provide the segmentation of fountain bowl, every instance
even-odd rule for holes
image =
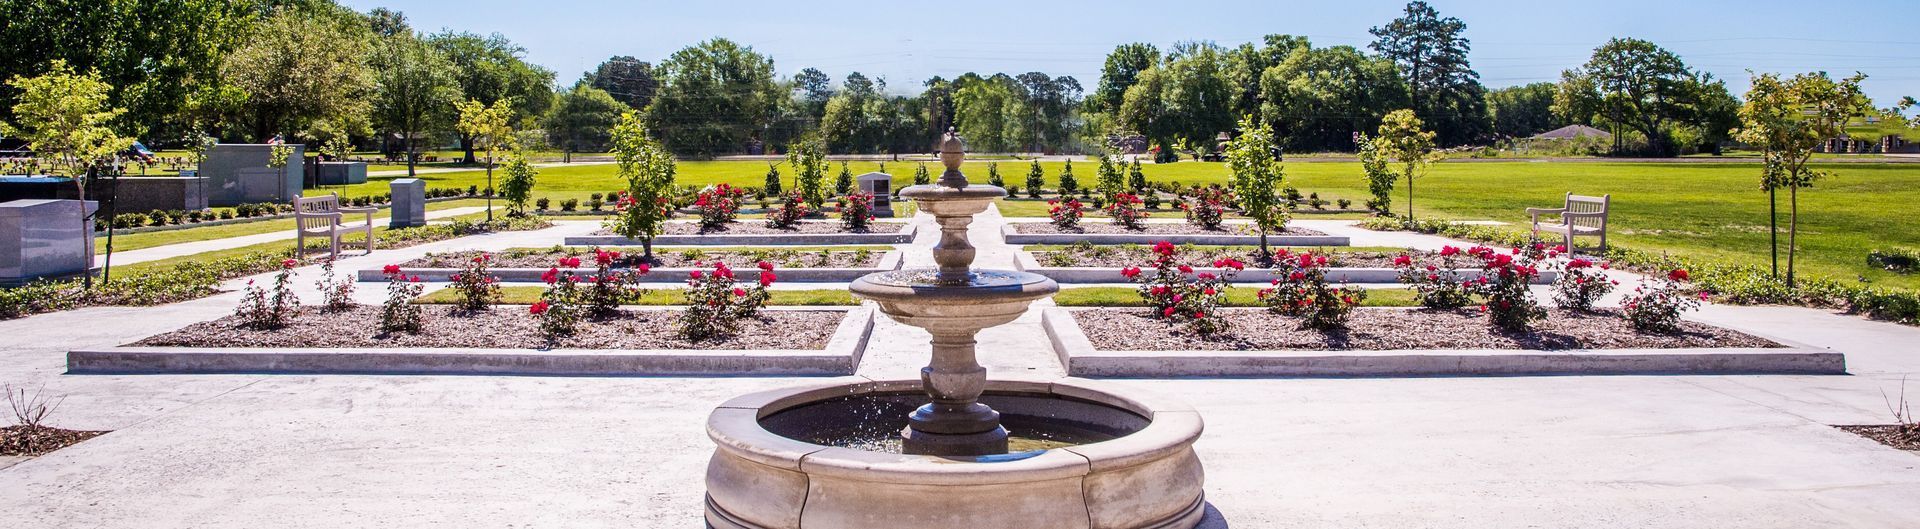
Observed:
[[[707,468],[707,526],[721,529],[913,527],[923,529],[970,529],[1018,527],[1128,529],[1187,529],[1199,524],[1204,508],[1202,467],[1192,448],[1204,428],[1198,413],[1182,403],[1131,389],[1124,392],[1082,379],[990,380],[980,400],[995,403],[1012,433],[1068,440],[1053,447],[976,457],[908,455],[857,444],[817,444],[810,431],[833,431],[899,416],[887,407],[924,398],[921,380],[874,381],[863,379],[768,391],[737,397],[721,405],[708,417],[708,435],[718,445]],[[873,417],[851,417],[864,409]],[[898,426],[881,424],[880,432]]]

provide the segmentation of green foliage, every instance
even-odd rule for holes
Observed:
[[[1218,46],[1210,43],[1183,42],[1175,46],[1163,63],[1141,72],[1135,84],[1126,90],[1117,115],[1118,121],[1126,127],[1139,132],[1161,148],[1160,161],[1170,161],[1176,157],[1172,150],[1179,145],[1209,145],[1218,133],[1233,126],[1235,117],[1226,102],[1236,99],[1239,91],[1227,75],[1227,57]]]
[[[109,123],[126,111],[108,107],[109,86],[95,73],[76,74],[63,60],[55,60],[44,74],[34,77],[16,77],[5,83],[21,95],[12,108],[15,124],[0,123],[0,135],[12,136],[26,141],[38,160],[55,173],[71,176],[83,196],[87,169],[113,157],[115,153],[130,146],[133,139],[119,135]]]
[[[610,140],[609,133],[619,120],[626,107],[607,92],[582,84],[560,93],[553,110],[545,119],[545,127],[549,142],[567,152],[599,151],[605,148]]]
[[[614,56],[603,62],[582,79],[585,85],[612,94],[620,94],[614,98],[634,111],[644,111],[651,103],[659,88],[659,82],[651,63],[638,60],[631,56]]]
[[[1285,178],[1283,161],[1277,156],[1279,146],[1271,128],[1248,115],[1239,122],[1240,135],[1229,143],[1225,152],[1234,197],[1246,215],[1254,220],[1261,233],[1262,254],[1268,252],[1267,231],[1284,229],[1288,217],[1285,202],[1277,193]]]
[[[1117,195],[1127,191],[1125,179],[1120,170],[1113,164],[1110,156],[1101,153],[1099,166],[1097,170],[1097,188],[1107,202],[1112,203]]]
[[[833,191],[835,195],[844,196],[853,192],[856,184],[854,177],[846,161],[840,162],[840,170],[836,176]]]
[[[1864,73],[1836,81],[1821,73],[1799,75],[1784,81],[1774,74],[1763,74],[1755,77],[1745,103],[1739,110],[1742,127],[1736,134],[1740,141],[1761,149],[1764,163],[1760,189],[1769,192],[1769,201],[1775,198],[1775,190],[1783,188],[1789,190],[1790,206],[1787,283],[1794,284],[1798,226],[1798,189],[1809,187],[1827,173],[1809,168],[1807,164],[1818,147],[1828,139],[1843,136],[1848,122],[1854,118],[1877,113],[1860,88]],[[1777,240],[1774,265],[1777,270]]]
[[[1088,105],[1097,111],[1116,112],[1120,108],[1127,90],[1136,84],[1141,73],[1159,64],[1161,60],[1161,54],[1153,45],[1144,43],[1130,43],[1117,46],[1105,59],[1100,80],[1093,95],[1088,98]]]
[[[508,203],[514,213],[525,214],[527,203],[535,186],[538,172],[527,160],[523,154],[515,152],[510,154],[503,168],[505,175],[501,183],[500,190],[501,195]]]
[[[1920,249],[1901,247],[1877,248],[1870,251],[1867,258],[1868,265],[1901,274],[1911,273],[1920,268]]]
[[[1031,162],[1030,169],[1026,178],[1025,185],[1029,198],[1040,198],[1042,189],[1044,185],[1044,173],[1042,168],[1038,161]]]
[[[375,121],[384,129],[401,135],[404,140],[410,176],[413,172],[421,138],[446,129],[453,117],[454,105],[460,96],[454,65],[440,51],[411,35],[402,35],[381,40],[374,70],[377,81],[373,107]]]
[[[1383,155],[1374,141],[1369,137],[1363,134],[1358,136],[1359,157],[1367,182],[1367,187],[1371,197],[1366,204],[1368,209],[1380,215],[1390,214],[1391,193],[1400,174],[1389,169],[1387,156]]]
[[[1148,200],[1151,202],[1149,204],[1151,207],[1153,202],[1157,202],[1157,196],[1150,191],[1148,181],[1137,158],[1131,164],[1128,173],[1128,187],[1135,192],[1147,192],[1151,195]]]
[[[913,181],[913,185],[926,185],[931,183],[931,178],[925,163],[921,163],[916,165]]]
[[[652,257],[652,239],[659,234],[673,211],[670,203],[675,174],[675,162],[671,154],[649,137],[639,115],[631,111],[623,114],[609,136],[619,173],[627,182],[627,190],[617,203],[615,217],[608,221],[608,230],[631,239],[641,240],[645,248],[645,256]]]
[[[987,184],[996,187],[1005,187],[1005,183],[997,168],[997,163],[990,162],[988,165],[988,177]]]
[[[1493,133],[1498,138],[1524,138],[1567,125],[1566,120],[1554,114],[1553,109],[1554,96],[1557,89],[1555,83],[1541,82],[1495,89],[1487,94],[1487,104]]]
[[[1595,50],[1591,59],[1584,66],[1564,72],[1554,102],[1554,112],[1572,122],[1618,125],[1641,135],[1646,140],[1646,155],[1673,156],[1682,152],[1674,137],[1677,128],[1698,129],[1697,139],[1702,143],[1718,141],[1732,127],[1736,104],[1724,84],[1708,74],[1691,69],[1676,55],[1648,41],[1628,38],[1615,38]]]
[[[1080,187],[1075,176],[1073,174],[1071,162],[1069,159],[1064,165],[1061,173],[1059,177],[1059,190],[1060,194],[1065,195],[1072,194],[1079,191]]]
[[[1470,41],[1463,36],[1467,24],[1454,17],[1442,17],[1424,1],[1412,1],[1405,6],[1404,15],[1383,26],[1371,28],[1370,33],[1377,39],[1369,47],[1400,67],[1402,75],[1410,89],[1411,108],[1419,115],[1433,121],[1441,144],[1454,145],[1475,141],[1486,129],[1485,89],[1469,62]]]
[[[1413,221],[1415,217],[1413,212],[1414,182],[1430,164],[1437,160],[1433,151],[1435,133],[1425,130],[1423,122],[1410,110],[1403,109],[1389,113],[1383,120],[1376,138],[1371,142],[1380,156],[1401,166],[1398,176],[1407,182],[1408,198],[1407,221]]]
[[[774,75],[772,60],[748,47],[723,38],[716,38],[677,51],[660,64],[656,72],[661,80],[660,89],[645,115],[648,126],[672,153],[704,155],[738,150],[764,124],[781,97]]]
[[[382,101],[392,91],[386,87],[397,79],[390,76],[394,63],[375,61],[370,71],[367,59],[374,39],[364,18],[352,12],[280,9],[254,28],[241,46],[222,60],[221,78],[238,91],[237,111],[242,122],[256,138],[263,140],[278,133],[306,130],[317,120],[342,116],[367,115],[367,97],[378,84],[382,89]],[[405,51],[385,50],[375,57],[390,58]]]
[[[782,193],[782,179],[780,171],[775,163],[768,162],[768,170],[765,176],[762,191],[769,196],[780,196]]]
[[[1345,150],[1352,144],[1352,133],[1377,127],[1382,116],[1395,109],[1407,108],[1409,96],[1394,63],[1385,57],[1370,57],[1351,47],[1339,46],[1326,48],[1303,47],[1294,50],[1256,79],[1262,104],[1259,111],[1265,122],[1284,138],[1284,146],[1295,151]]]
[[[826,197],[823,182],[827,169],[828,163],[824,149],[818,142],[808,139],[789,147],[787,158],[788,164],[794,168],[796,187],[811,209],[819,210]]]
[[[424,39],[453,65],[454,78],[463,97],[490,106],[503,105],[507,107],[503,111],[509,127],[529,122],[539,116],[545,115],[553,105],[554,95],[552,88],[554,73],[542,67],[524,61],[526,50],[498,33],[486,35],[445,30]],[[473,132],[461,131],[469,154],[479,148]]]

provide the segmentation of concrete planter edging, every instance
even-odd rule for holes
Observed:
[[[690,245],[709,246],[767,246],[790,245],[877,244],[904,244],[912,242],[917,225],[904,223],[898,231],[889,233],[847,233],[736,235],[724,234],[702,235],[662,235],[653,240],[654,246]],[[565,236],[563,244],[573,246],[640,246],[642,242],[615,235]]]
[[[1706,374],[1846,374],[1844,354],[1791,343],[1783,348],[1606,349],[1554,351],[1528,350],[1463,350],[1325,351],[1321,350],[1265,351],[1097,351],[1068,308],[1047,308],[1042,312],[1042,326],[1069,376],[1131,378],[1208,377],[1378,377],[1579,375]]]
[[[848,282],[868,274],[899,269],[903,260],[900,252],[896,250],[883,253],[877,266],[858,268],[829,267],[821,268],[778,268],[774,271],[779,282]],[[543,283],[542,276],[549,269],[541,268],[501,268],[491,270],[492,275],[503,283]],[[649,273],[638,276],[641,283],[674,283],[687,281],[689,273],[701,269],[689,268],[652,268]],[[402,268],[401,273],[408,276],[417,276],[423,281],[450,281],[452,276],[463,270],[455,268]],[[356,272],[357,280],[363,282],[386,281],[385,272],[380,269],[363,269]],[[756,268],[735,268],[737,280],[744,282],[757,282],[761,271]],[[585,268],[573,270],[577,276],[592,275],[592,269]]]
[[[1261,241],[1258,235],[1153,234],[1028,234],[1018,233],[1013,222],[1002,226],[1002,235],[1008,245],[1041,244],[1072,244],[1084,241],[1094,244],[1152,244],[1164,241],[1180,244],[1215,245],[1257,245]],[[1278,246],[1351,246],[1350,237],[1329,235],[1311,236],[1293,236],[1271,235],[1267,237],[1269,245]]]
[[[828,376],[853,374],[863,356],[874,323],[874,308],[863,306],[847,308],[781,308],[769,310],[835,310],[847,312],[825,347],[818,350],[642,350],[455,348],[245,348],[125,346],[70,351],[67,356],[68,374],[208,374],[231,373],[320,374],[607,376]]]
[[[1016,251],[1017,268],[1022,271],[1038,274],[1064,284],[1086,284],[1131,283],[1121,272],[1123,268],[1105,267],[1049,267],[1040,265],[1031,251]],[[1329,282],[1363,284],[1399,284],[1398,270],[1391,268],[1328,268],[1326,277]],[[1236,274],[1233,279],[1233,283],[1269,283],[1276,279],[1284,279],[1273,269],[1249,268]],[[1532,284],[1551,284],[1558,278],[1558,271],[1542,270]],[[1463,280],[1476,279],[1483,274],[1477,269],[1463,269],[1454,271]],[[1196,272],[1220,273],[1221,269],[1210,267],[1195,267]]]

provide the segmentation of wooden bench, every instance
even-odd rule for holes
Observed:
[[[377,208],[340,207],[339,197],[334,193],[326,196],[308,197],[298,197],[293,200],[297,225],[297,252],[303,255],[308,250],[304,242],[307,237],[323,237],[330,240],[330,258],[339,258],[342,234],[357,231],[364,231],[366,235],[364,247],[369,255],[375,243],[373,227],[373,216]],[[346,224],[344,218],[346,214],[364,214],[364,222],[356,224]]]
[[[1575,195],[1567,192],[1563,208],[1527,208],[1527,212],[1532,218],[1533,230],[1535,234],[1543,232],[1560,234],[1565,246],[1571,251],[1574,247],[1574,236],[1597,236],[1599,240],[1599,250],[1603,252],[1607,249],[1607,235],[1606,231],[1610,201],[1610,194],[1597,197]],[[1541,223],[1542,215],[1558,215],[1558,222]]]

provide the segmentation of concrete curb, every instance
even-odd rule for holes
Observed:
[[[1262,351],[1097,351],[1067,308],[1044,308],[1041,323],[1053,348],[1069,376],[1137,378],[1210,377],[1382,377],[1600,375],[1682,374],[1687,375],[1766,374],[1846,374],[1844,354],[1793,344],[1780,348],[1625,349],[1549,351],[1532,350]]]
[[[848,282],[868,274],[899,269],[903,260],[902,253],[896,250],[883,253],[877,266],[868,268],[845,268],[837,267],[776,269],[775,274],[780,282],[829,283]],[[503,268],[491,270],[493,276],[503,283],[543,283],[541,276],[549,269],[537,268]],[[645,283],[677,283],[686,281],[690,272],[704,269],[688,268],[654,268],[639,277],[639,281]],[[408,276],[418,276],[422,281],[445,282],[463,270],[454,268],[402,268],[401,273]],[[382,269],[361,269],[355,273],[359,282],[378,282],[387,280]],[[738,280],[745,282],[757,282],[761,271],[756,268],[739,268],[734,270]],[[576,269],[574,274],[581,277],[593,275],[592,269]]]
[[[1123,268],[1103,267],[1053,267],[1041,266],[1030,251],[1015,251],[1017,269],[1047,277],[1063,284],[1086,284],[1131,283],[1121,272]],[[1327,268],[1327,281],[1360,284],[1399,284],[1398,270],[1391,268]],[[1273,269],[1248,268],[1236,274],[1232,282],[1238,284],[1266,284],[1276,279],[1284,279]],[[1558,271],[1541,270],[1532,284],[1551,284],[1558,278]],[[1454,271],[1462,281],[1480,278],[1483,272],[1473,269],[1462,269]],[[1221,273],[1221,269],[1212,267],[1194,267],[1195,272]]]
[[[1015,223],[1006,223],[1001,230],[1005,242],[1010,245],[1041,244],[1072,244],[1083,241],[1095,244],[1152,244],[1164,241],[1180,244],[1215,245],[1257,245],[1261,241],[1258,235],[1151,234],[1019,234],[1014,227]],[[1318,236],[1267,236],[1268,244],[1275,246],[1351,246],[1350,237],[1322,235]]]
[[[918,225],[904,223],[898,231],[890,233],[840,233],[806,234],[738,235],[721,234],[705,235],[664,235],[654,238],[654,246],[673,245],[729,246],[827,245],[836,244],[906,244],[911,242]],[[639,246],[642,242],[615,235],[565,236],[563,244],[571,246]]]
[[[874,310],[868,306],[845,308],[793,308],[776,310],[836,310],[848,313],[822,350],[631,350],[459,348],[264,348],[114,347],[70,351],[67,356],[68,374],[211,374],[236,373],[307,374],[480,375],[591,376],[835,376],[855,373],[873,328]]]

